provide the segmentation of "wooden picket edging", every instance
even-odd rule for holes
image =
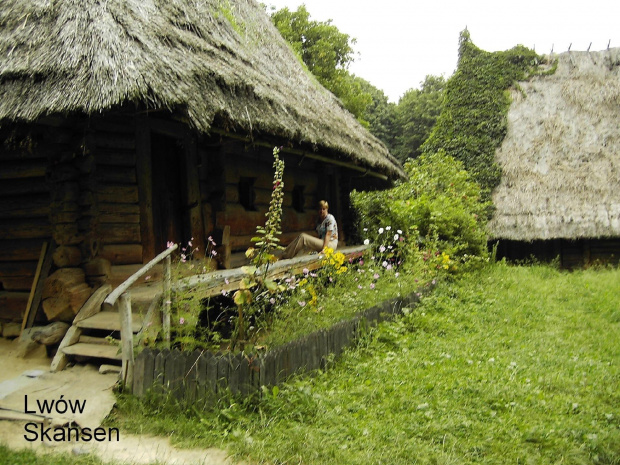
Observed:
[[[295,374],[300,374],[326,367],[331,354],[337,357],[360,336],[363,328],[390,319],[401,313],[403,308],[414,306],[418,303],[421,293],[428,292],[433,286],[429,286],[424,289],[413,292],[407,296],[394,298],[359,313],[352,319],[340,322],[328,329],[321,330],[266,352],[250,355],[224,353],[216,354],[206,351],[182,352],[178,350],[162,350],[144,349],[136,358],[134,367],[133,394],[141,398],[151,389],[155,394],[170,395],[182,402],[206,401],[215,394],[227,391],[237,395],[247,395],[261,391],[262,386],[276,386]]]

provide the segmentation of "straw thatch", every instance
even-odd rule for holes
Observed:
[[[519,83],[521,90],[513,90],[513,101],[508,114],[508,134],[495,156],[503,171],[501,183],[492,196],[497,210],[489,226],[491,235],[496,238],[524,241],[543,239],[570,239],[620,237],[620,48],[598,52],[568,52],[557,56],[559,62],[555,74],[537,77],[528,82]]]
[[[104,111],[130,102],[152,108],[184,109],[190,123],[199,131],[208,132],[214,123],[252,133],[254,137],[267,134],[323,148],[363,166],[394,176],[402,176],[402,169],[380,141],[371,135],[303,67],[270,21],[262,7],[253,0],[2,0],[0,11],[0,121],[33,121],[43,115],[83,112],[87,114]]]

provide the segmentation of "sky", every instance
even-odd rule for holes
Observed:
[[[474,44],[486,51],[508,50],[519,44],[532,48],[540,54],[559,53],[570,51],[604,50],[608,47],[620,47],[620,0],[591,0],[583,2],[550,0],[522,0],[518,2],[500,2],[496,0],[451,0],[419,2],[412,0],[262,0],[268,7],[296,9],[304,3],[312,20],[323,21],[331,20],[338,29],[357,40],[353,47],[357,54],[348,70],[384,91],[390,101],[395,102],[410,88],[419,88],[426,75],[442,75],[448,79],[455,71],[458,54],[458,41],[460,32],[467,28]]]

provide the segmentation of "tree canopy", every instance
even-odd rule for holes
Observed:
[[[395,119],[398,130],[392,152],[401,162],[405,162],[408,158],[417,158],[421,153],[420,147],[429,136],[438,118],[442,108],[446,81],[442,76],[427,75],[425,79],[421,84],[421,89],[410,89],[401,97],[398,104],[395,108]]]
[[[311,20],[310,15],[305,6],[301,5],[296,11],[292,11],[285,7],[273,13],[271,19],[280,32],[310,71],[324,87],[328,89],[341,100],[345,108],[351,112],[360,121],[367,124],[363,118],[364,112],[372,100],[371,95],[363,90],[359,81],[349,73],[348,67],[354,60],[354,48],[355,40],[347,34],[341,32],[330,20],[323,22]]]

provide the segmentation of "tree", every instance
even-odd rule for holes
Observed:
[[[395,118],[398,134],[393,144],[392,152],[401,162],[405,162],[408,158],[417,158],[421,153],[420,147],[429,136],[441,112],[446,81],[442,76],[427,75],[421,85],[421,89],[410,89],[403,95],[395,109]]]
[[[363,92],[371,96],[371,103],[367,106],[362,118],[368,122],[368,129],[374,136],[381,140],[392,153],[394,148],[397,135],[396,104],[389,102],[387,97],[383,91],[377,88],[367,81],[359,77],[353,77],[360,85]]]
[[[303,4],[296,11],[291,11],[286,7],[273,13],[271,17],[272,21],[303,62],[320,83],[342,101],[344,107],[364,124],[363,115],[367,107],[372,101],[370,94],[362,91],[360,83],[348,72],[348,65],[354,61],[354,51],[352,46],[356,42],[350,36],[339,31],[330,20],[323,22],[310,20],[310,15]]]

